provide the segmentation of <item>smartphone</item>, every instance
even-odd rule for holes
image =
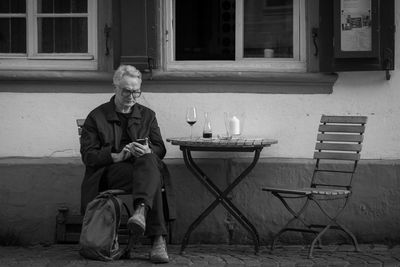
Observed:
[[[142,145],[146,145],[147,143],[148,138],[143,138],[145,139],[137,139],[136,142],[142,144]]]

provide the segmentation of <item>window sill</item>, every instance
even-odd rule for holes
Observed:
[[[318,73],[271,73],[249,72],[161,72],[154,71],[151,76],[148,74],[144,74],[143,91],[148,92],[173,93],[248,93],[271,94],[330,94],[338,75],[334,73],[330,74]],[[84,71],[32,71],[0,71],[0,92],[29,92],[40,93],[47,92],[54,93],[58,92],[63,93],[112,93],[112,73],[108,72]]]
[[[93,58],[93,56],[72,56],[67,58],[60,56],[48,57],[44,56],[36,57],[35,56],[28,58],[24,57],[18,58],[14,58],[10,57],[6,58],[2,58],[0,65],[0,71],[6,71],[10,70],[21,71],[27,70],[36,71],[92,71],[97,69],[98,63],[97,59]]]
[[[143,85],[147,87],[146,91],[157,92],[167,92],[182,93],[186,92],[203,93],[249,93],[272,94],[331,94],[333,86],[338,77],[337,73],[293,73],[289,72],[281,73],[272,72],[268,73],[262,72],[154,72],[152,76]]]
[[[80,81],[89,82],[112,82],[112,73],[105,72],[89,71],[52,71],[30,70],[12,70],[14,71],[6,70],[0,70],[0,81],[60,81],[67,82],[72,81],[76,82]]]

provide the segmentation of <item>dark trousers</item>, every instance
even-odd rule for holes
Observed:
[[[162,191],[161,190],[162,186],[161,163],[155,154],[146,154],[138,158],[113,164],[108,166],[100,190],[105,189],[121,189],[132,193],[133,203],[134,206],[139,200],[145,203],[149,209],[148,210],[146,220],[146,236],[166,235],[167,233],[163,211]]]

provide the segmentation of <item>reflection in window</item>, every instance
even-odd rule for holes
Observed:
[[[294,45],[298,45],[298,40],[294,40],[294,30],[293,26],[294,8],[293,0],[175,0],[175,60],[236,60],[244,58],[294,58]]]
[[[88,36],[89,32],[88,27],[88,0],[38,0],[34,2],[37,9],[37,14],[32,9],[27,10],[26,2],[35,0],[0,0],[0,53],[13,54],[68,53],[88,53]],[[37,40],[36,52],[33,46],[27,48],[27,26],[29,30],[29,35],[32,40]],[[26,24],[27,19],[34,17],[35,23]],[[35,38],[32,37],[37,34]]]
[[[252,0],[250,1],[244,1],[244,57],[251,58],[269,57],[284,58],[293,58],[293,0]]]
[[[38,17],[37,21],[38,27],[38,53],[88,53],[88,41],[87,0],[37,0]],[[80,14],[78,17],[71,14],[76,14]],[[61,18],[58,14],[63,14]],[[57,14],[58,17],[52,17]]]
[[[86,53],[88,49],[87,43],[88,27],[86,18],[38,18],[38,53]]]
[[[176,22],[175,26],[176,35],[175,60],[235,60],[235,0],[176,0],[175,18]]]
[[[26,22],[25,18],[0,18],[0,53],[26,53]]]
[[[87,13],[87,0],[61,0],[63,1],[57,0],[38,0],[37,9],[38,9],[38,13]]]
[[[26,0],[0,0],[0,13],[25,13],[26,11]]]
[[[26,9],[25,0],[0,0],[0,16],[1,14],[0,23],[0,53],[26,53]]]

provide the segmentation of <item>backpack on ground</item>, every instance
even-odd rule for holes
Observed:
[[[123,249],[119,247],[118,238],[118,230],[120,225],[121,219],[122,206],[124,206],[129,217],[129,210],[126,205],[122,200],[112,194],[112,189],[101,193],[93,200],[87,206],[83,220],[80,238],[80,255],[86,258],[95,260],[108,261],[116,260],[122,257],[129,257],[129,246]]]

